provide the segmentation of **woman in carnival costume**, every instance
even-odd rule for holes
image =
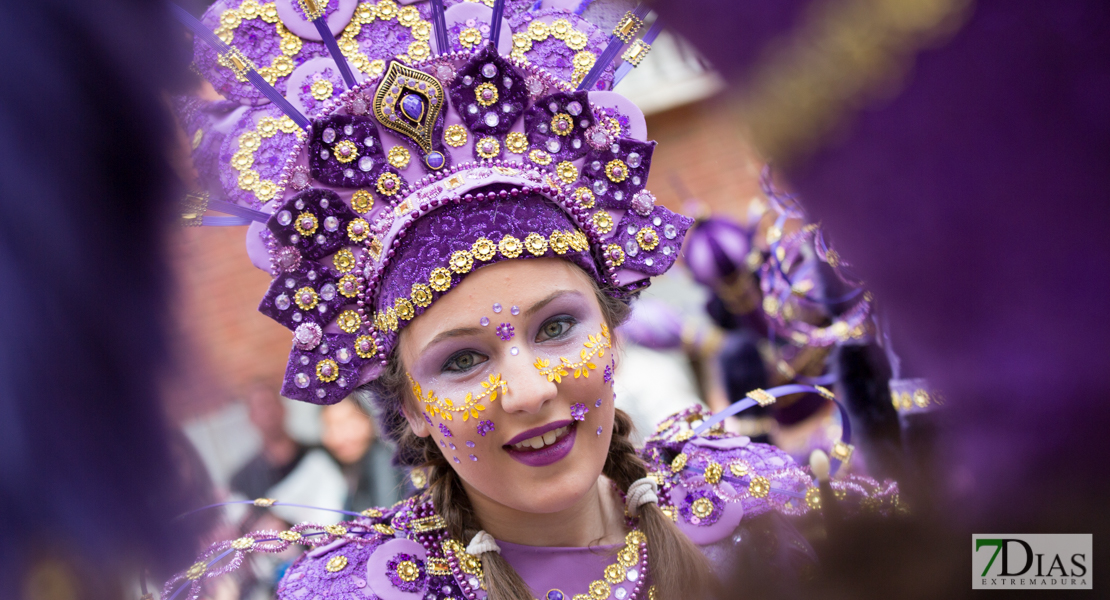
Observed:
[[[712,587],[713,569],[728,566],[748,535],[735,535],[757,521],[809,514],[834,498],[882,511],[897,506],[897,487],[853,476],[829,482],[830,461],[819,456],[811,473],[778,449],[725,433],[718,416],[694,407],[663,421],[641,450],[629,443],[630,419],[613,405],[612,379],[618,358],[611,333],[627,315],[629,301],[676,260],[690,220],[657,205],[646,186],[652,150],[641,111],[609,88],[645,54],[658,26],[632,44],[648,9],[574,2],[420,3],[219,1],[198,21],[178,11],[197,36],[196,65],[224,97],[243,106],[181,102],[201,181],[221,181],[222,197],[195,195],[190,221],[211,224],[248,224],[248,253],[275,278],[258,309],[292,330],[293,345],[281,394],[302,401],[330,405],[354,393],[373,396],[383,428],[398,445],[396,463],[410,470],[418,494],[390,508],[367,508],[339,525],[300,524],[285,531],[257,532],[211,546],[201,559],[166,583],[163,598],[197,598],[205,580],[236,568],[250,552],[279,552],[296,543],[311,549],[288,569],[276,591],[280,598],[338,597],[352,593],[391,600],[431,597],[517,599],[698,597]],[[774,552],[787,568],[811,561],[809,547],[786,526]],[[769,403],[803,385],[755,391],[728,412]],[[852,453],[848,430],[831,452],[832,471]],[[206,208],[228,213],[231,217],[203,217]]]

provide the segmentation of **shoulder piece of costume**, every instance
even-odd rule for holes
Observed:
[[[631,101],[609,90],[621,49],[634,40],[648,8],[614,12],[619,2],[591,3],[574,1],[406,2],[218,0],[197,23],[179,15],[197,34],[195,66],[223,96],[243,108],[212,115],[182,103],[203,183],[215,182],[207,204],[189,204],[192,223],[233,224],[201,216],[204,207],[238,216],[236,223],[254,222],[246,235],[250,259],[275,278],[258,309],[291,330],[292,346],[281,395],[317,404],[333,404],[381,374],[402,328],[476,269],[502,260],[547,257],[563,258],[581,267],[612,295],[627,300],[675,263],[691,220],[658,205],[646,186],[655,142],[648,141],[644,116]],[[355,83],[347,89],[341,63],[350,67]],[[331,39],[343,56],[328,54]]]
[[[719,422],[699,435],[694,431],[713,416],[698,404],[661,421],[656,431],[647,441],[643,454],[651,469],[651,476],[661,485],[660,506],[694,542],[700,545],[712,544],[732,534],[743,520],[773,512],[789,516],[800,516],[821,508],[822,497],[810,468],[800,466],[786,453],[771,445],[751,442],[749,438],[724,431]],[[899,501],[897,485],[893,482],[880,483],[867,477],[845,475],[830,482],[836,500],[848,508],[887,514],[905,510]],[[846,461],[850,455],[850,447],[839,442],[832,452]]]

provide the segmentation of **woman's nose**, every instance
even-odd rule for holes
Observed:
[[[558,392],[558,388],[556,384],[540,373],[534,365],[535,357],[523,349],[517,356],[510,356],[504,377],[508,385],[508,392],[502,396],[502,408],[509,413],[517,412],[536,413],[540,411],[547,402],[556,399]]]

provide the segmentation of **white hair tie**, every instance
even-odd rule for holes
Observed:
[[[484,553],[489,552],[493,552],[500,553],[500,548],[493,537],[484,530],[480,530],[471,540],[466,549],[467,553],[475,556],[479,556]]]
[[[634,517],[638,514],[640,505],[651,503],[658,504],[658,484],[652,477],[646,477],[637,480],[630,485],[627,492],[626,501],[626,507],[628,514]]]

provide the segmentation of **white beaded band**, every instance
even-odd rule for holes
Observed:
[[[471,540],[466,549],[467,553],[475,556],[479,556],[484,553],[489,552],[493,552],[500,553],[500,549],[493,537],[484,530],[480,530]]]
[[[649,477],[645,477],[635,481],[629,487],[626,498],[626,507],[628,514],[634,517],[638,514],[640,505],[651,503],[658,503],[658,485],[655,480]]]

